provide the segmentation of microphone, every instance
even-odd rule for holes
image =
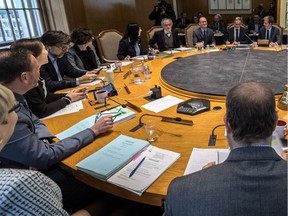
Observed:
[[[174,123],[178,124],[182,124],[191,126],[193,125],[193,121],[191,120],[186,120],[179,117],[174,117],[176,118],[164,116],[151,114],[143,114],[139,119],[139,124],[134,127],[135,128],[130,129],[130,132],[134,132],[136,131],[143,126],[144,126],[144,123],[142,123],[142,118],[145,116],[149,116],[162,118],[162,120],[160,121]]]
[[[219,124],[221,125],[217,125],[217,126],[213,128],[212,133],[210,136],[208,144],[208,146],[215,146],[216,142],[217,135],[214,134],[215,129],[222,126],[225,126],[225,124]]]
[[[118,104],[123,108],[124,108],[128,107],[124,104],[122,104],[116,101],[110,97],[106,97],[105,102],[107,98],[108,100],[108,98],[114,102]]]
[[[244,34],[252,43],[256,42],[250,38],[245,32]]]

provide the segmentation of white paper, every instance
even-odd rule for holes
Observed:
[[[138,56],[133,57],[130,59],[139,60],[147,60],[148,59],[147,55],[140,55]]]
[[[122,66],[126,66],[132,64],[134,62],[132,61],[122,61]]]
[[[166,50],[168,51],[163,51],[163,53],[170,54],[178,53],[180,51],[174,50]]]
[[[151,146],[149,146],[147,150],[141,153],[141,156],[135,160],[131,162],[107,180],[111,183],[119,186],[139,195],[141,195],[157,178],[177,160],[180,156],[180,154],[175,152]],[[146,157],[142,164],[138,168],[134,175],[129,178],[131,172],[144,157]]]
[[[222,163],[228,157],[230,150],[228,149],[213,149],[197,148],[193,148],[190,158],[185,170],[184,175],[188,175],[188,174],[196,172],[202,170],[203,166],[210,162]]]
[[[157,113],[164,110],[181,102],[183,102],[183,100],[175,97],[173,96],[168,95],[168,96],[163,97],[154,101],[153,101],[141,106],[142,107],[153,112]]]
[[[178,47],[180,48],[175,48],[175,50],[180,51],[184,51],[193,49],[190,47]]]
[[[62,115],[78,112],[79,110],[83,109],[83,105],[81,100],[79,101],[77,101],[67,105],[67,106],[60,110],[52,114],[51,115],[44,118],[42,119],[46,119]]]

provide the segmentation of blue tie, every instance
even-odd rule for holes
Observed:
[[[206,30],[204,30],[203,35],[204,47],[206,47],[207,43]]]

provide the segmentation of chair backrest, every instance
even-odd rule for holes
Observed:
[[[193,32],[200,27],[199,26],[198,24],[189,24],[185,29],[185,34],[186,46],[188,47],[192,47],[194,46],[193,41]]]
[[[97,44],[102,62],[106,62],[108,60],[117,60],[117,54],[119,45],[119,41],[122,39],[123,35],[123,34],[118,31],[114,29],[108,29],[110,30],[105,30],[100,32],[96,39]]]
[[[234,23],[230,24],[227,26],[227,30],[228,29],[234,28]],[[248,29],[248,26],[242,23],[241,24],[240,26],[245,29]]]
[[[158,31],[163,30],[162,26],[152,26],[147,32],[147,41],[149,44],[149,41],[153,36],[156,31]]]
[[[283,34],[284,28],[283,28],[279,25],[277,23],[273,23],[275,24],[271,25],[279,29],[280,33],[281,42],[284,43],[282,42],[283,38]]]

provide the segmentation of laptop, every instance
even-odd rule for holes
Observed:
[[[257,42],[258,46],[269,46],[269,40],[263,39],[258,39]]]

